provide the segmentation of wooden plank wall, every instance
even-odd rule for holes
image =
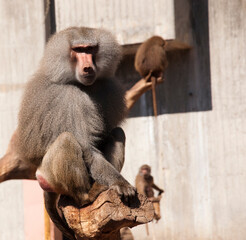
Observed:
[[[0,121],[0,155],[2,156],[5,152],[10,138],[16,127],[17,121],[17,116],[21,94],[22,94],[24,85],[28,78],[33,72],[41,58],[44,47],[45,39],[44,17],[43,0],[34,1],[30,0],[23,1],[19,0],[12,0],[10,1],[0,0],[0,26],[1,30],[0,43],[0,73],[0,112],[1,116]],[[28,239],[32,240],[35,238],[25,238],[24,213],[24,206],[23,185],[22,181],[11,181],[0,184],[0,240],[14,239],[17,240]],[[38,232],[35,239],[39,239]],[[31,212],[35,215],[35,210]]]

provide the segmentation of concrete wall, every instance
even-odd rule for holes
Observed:
[[[55,0],[55,5],[56,23],[58,31],[67,27],[72,26],[103,27],[114,33],[121,44],[133,44],[142,42],[147,38],[155,34],[163,36],[168,39],[175,39],[174,22],[174,9],[173,0],[133,0],[135,1],[127,0],[90,0],[92,1],[84,0]]]
[[[1,30],[0,43],[0,115],[0,157],[4,154],[11,136],[16,128],[19,105],[25,82],[33,72],[41,58],[45,42],[44,19],[43,0],[34,1],[30,0],[24,1],[14,0],[10,1],[0,0],[0,26]],[[39,240],[43,239],[43,217],[42,194],[35,182],[9,181],[0,184],[0,239],[3,240],[13,239],[18,240]]]
[[[148,95],[142,97],[138,106],[134,110],[133,118],[129,118],[124,126],[127,135],[126,158],[123,174],[134,184],[134,178],[140,165],[146,163],[152,166],[156,182],[166,190],[161,203],[162,217],[158,224],[149,225],[151,235],[146,237],[145,227],[138,227],[132,230],[136,239],[201,240],[209,239],[214,240],[244,240],[246,235],[246,193],[245,189],[246,177],[246,166],[245,162],[246,150],[246,124],[245,115],[246,103],[245,99],[246,81],[246,50],[245,46],[246,38],[246,2],[238,0],[230,1],[223,0],[215,1],[210,0],[208,6],[209,41],[208,48],[211,68],[205,71],[207,60],[203,59],[206,51],[203,39],[208,37],[205,30],[202,34],[200,30],[204,26],[199,22],[206,12],[206,1],[175,1],[175,6],[186,3],[190,9],[189,13],[192,29],[191,38],[193,49],[185,56],[178,57],[170,52],[170,60],[177,59],[177,65],[172,60],[166,75],[167,82],[160,86],[158,94],[168,94],[169,98],[159,95],[158,101],[160,115],[156,120],[151,115],[152,108],[149,103],[150,99]],[[176,107],[174,95],[179,103],[180,108]],[[180,58],[185,62],[188,58],[189,65],[180,62]],[[200,62],[192,62],[192,58],[199,58]],[[192,72],[191,63],[196,65],[195,71]],[[189,90],[193,99],[189,100],[188,96]],[[177,88],[173,88],[171,82],[175,82]],[[182,91],[187,94],[187,99],[183,95]],[[203,98],[199,99],[199,94],[203,94]],[[209,96],[209,86],[211,90],[211,96]],[[185,73],[185,66],[189,73]],[[208,91],[204,92],[205,87]],[[183,73],[178,70],[182,69]]]

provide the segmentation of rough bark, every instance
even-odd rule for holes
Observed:
[[[65,197],[61,198],[58,204],[69,226],[76,234],[80,240],[90,239],[91,240],[116,240],[120,239],[120,229],[124,227],[132,227],[152,221],[154,216],[154,211],[152,203],[147,198],[140,194],[137,195],[137,197],[126,202],[120,198],[118,194],[110,188],[109,190],[102,192],[92,204],[85,207],[79,208],[74,205],[73,201]]]

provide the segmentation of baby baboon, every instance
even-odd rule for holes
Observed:
[[[150,199],[153,203],[155,212],[154,218],[157,220],[159,220],[161,216],[160,215],[160,205],[159,207],[160,196],[164,191],[164,190],[160,188],[154,183],[154,179],[152,175],[151,174],[151,168],[149,165],[145,164],[140,167],[138,175],[136,176],[135,183],[136,187],[138,192],[144,195]],[[154,193],[153,189],[159,191],[158,198],[154,197]]]
[[[165,48],[166,42],[164,39],[158,36],[153,36],[147,40],[142,44],[140,46],[137,51],[135,58],[135,68],[140,75],[144,78],[149,78],[152,82],[152,89],[153,101],[154,115],[157,116],[157,112],[156,95],[155,91],[156,81],[157,78],[162,77],[163,73],[167,67],[168,65]]]

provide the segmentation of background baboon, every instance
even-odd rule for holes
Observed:
[[[140,75],[145,78],[146,78],[152,82],[152,89],[153,103],[154,115],[157,116],[157,112],[156,95],[155,89],[157,80],[157,78],[161,78],[163,77],[163,73],[167,67],[168,65],[165,48],[166,42],[164,39],[158,36],[153,36],[145,41],[145,42],[141,44],[137,51],[135,58],[135,68]]]
[[[125,228],[120,229],[120,240],[134,240],[134,239],[133,235],[131,231],[128,227],[123,227]]]
[[[156,78],[160,77],[168,65],[165,48],[166,42],[164,39],[158,36],[153,36],[145,41],[145,42],[141,44],[137,51],[135,58],[135,68],[143,78],[150,74]]]
[[[160,188],[154,183],[154,179],[152,175],[151,174],[151,168],[149,165],[145,164],[140,167],[139,172],[136,177],[135,182],[136,187],[138,192],[148,197],[154,204],[155,214],[154,218],[157,220],[159,220],[161,216],[160,217],[160,212],[159,203],[161,194],[165,191],[164,190]],[[153,189],[159,191],[157,199],[155,196],[154,198],[154,193]]]

